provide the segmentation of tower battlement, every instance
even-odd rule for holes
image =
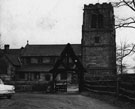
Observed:
[[[102,9],[105,8],[112,8],[113,10],[113,7],[111,3],[105,3],[99,4],[101,3],[98,3],[94,4],[84,5],[84,9],[95,9],[99,8],[97,9],[102,8]]]
[[[83,30],[92,31],[93,31],[94,28],[94,31],[96,27],[96,30],[100,30],[102,29],[106,30],[110,29],[114,29],[114,14],[113,7],[111,3],[103,3],[101,4],[98,3],[94,4],[84,5],[83,21],[83,26],[84,26]]]

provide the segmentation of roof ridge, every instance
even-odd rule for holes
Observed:
[[[30,55],[35,56],[51,56],[49,55],[53,56],[51,55],[58,56],[59,56],[62,51],[67,44],[61,44],[63,45],[57,44],[55,45],[27,45],[22,51],[21,57],[22,56],[32,56]],[[72,44],[70,45],[74,48],[78,55],[79,54],[81,53],[81,52],[80,48],[81,50],[81,44]]]
[[[26,46],[47,46],[60,45],[68,45],[66,44],[30,44]],[[80,44],[69,44],[72,45],[82,45]]]

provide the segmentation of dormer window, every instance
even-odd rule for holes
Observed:
[[[92,14],[91,27],[92,28],[103,28],[103,15],[101,14]]]

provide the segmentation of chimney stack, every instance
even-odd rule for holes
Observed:
[[[4,48],[5,50],[9,50],[10,45],[9,44],[5,44],[7,45],[4,45]]]

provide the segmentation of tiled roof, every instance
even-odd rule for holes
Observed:
[[[19,56],[21,53],[22,49],[7,49],[9,50],[4,50],[2,51],[6,54],[10,54],[18,56],[17,55]]]
[[[5,55],[12,64],[16,66],[20,66],[19,58],[18,55],[8,54]]]
[[[43,72],[48,72],[54,67],[50,65],[31,65],[25,66],[25,65],[17,69],[17,72],[40,72],[38,73]]]
[[[63,45],[65,44],[61,45],[26,45],[26,46],[23,51],[22,54],[22,56],[60,56],[61,52],[62,52],[66,45],[67,44]],[[76,55],[81,55],[81,44],[71,44],[72,47]]]
[[[9,49],[7,50],[3,50],[3,52],[6,57],[9,61],[11,63],[16,66],[20,66],[19,57],[21,53],[22,49]]]

